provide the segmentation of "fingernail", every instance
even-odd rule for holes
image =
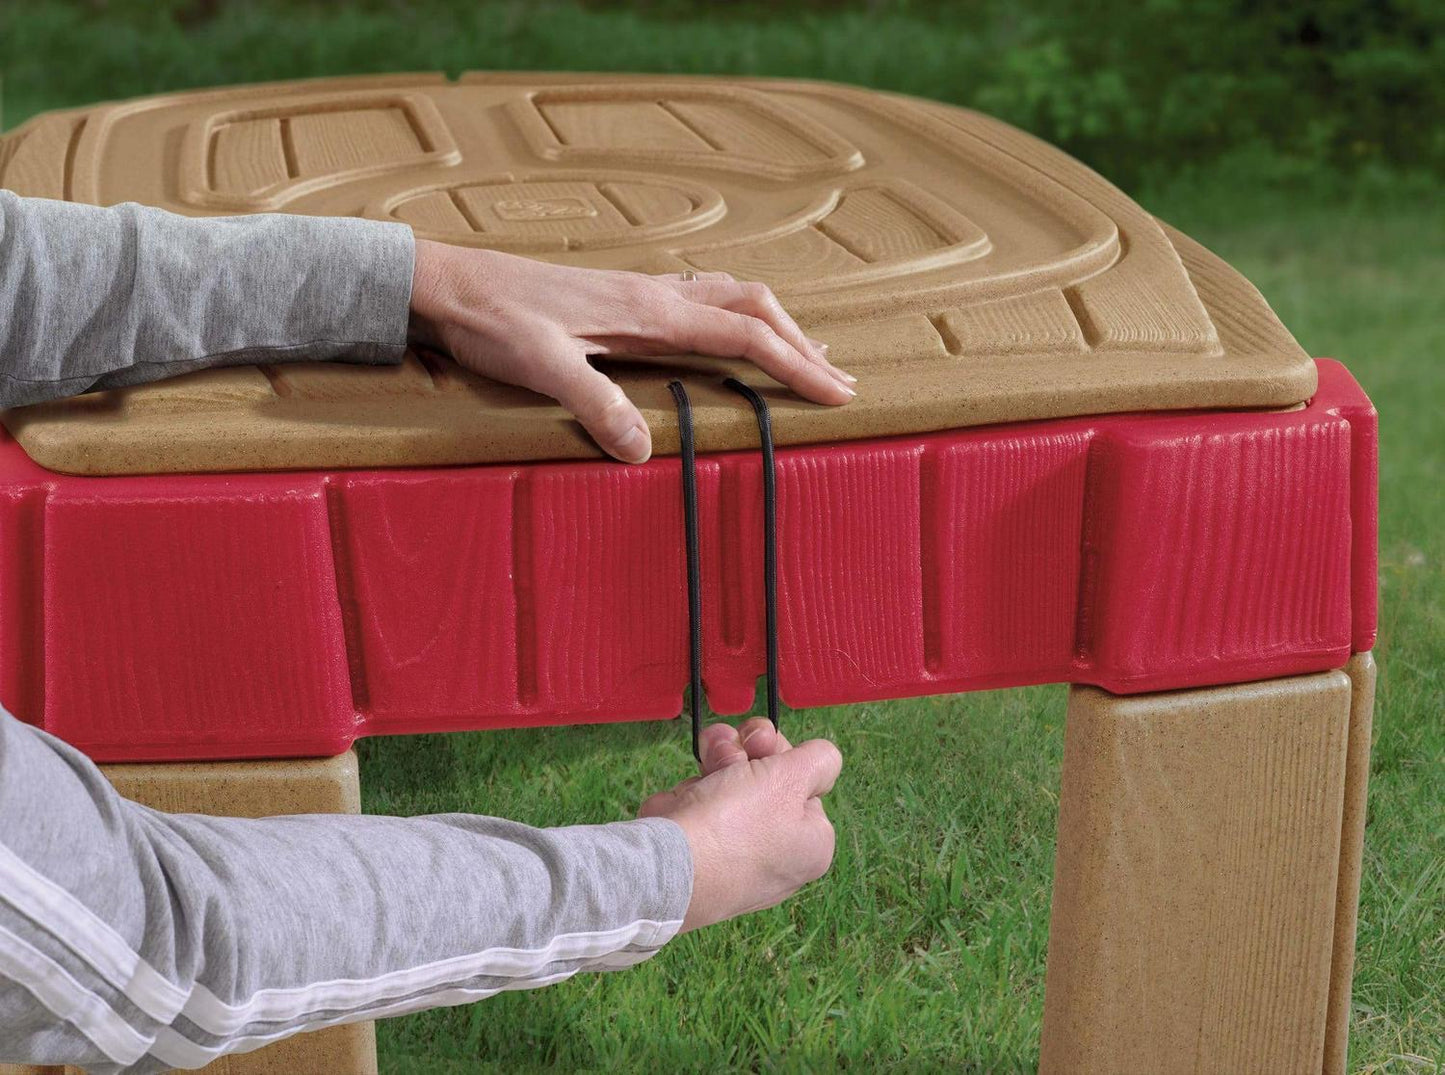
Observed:
[[[839,387],[849,395],[849,397],[856,397],[857,393],[855,389],[843,382],[839,380]]]
[[[812,338],[808,338],[808,342],[817,350],[825,356],[829,349],[829,345],[826,343]]]
[[[640,425],[633,425],[617,442],[618,451],[621,456],[630,462],[639,463],[644,462],[650,457],[650,443],[644,427]]]
[[[829,369],[839,378],[849,384],[856,384],[858,380],[856,377],[830,364]]]
[[[746,748],[746,744],[762,730],[762,726],[755,726],[747,732],[747,734],[741,737],[741,744]]]

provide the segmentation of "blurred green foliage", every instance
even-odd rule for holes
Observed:
[[[0,5],[0,62],[7,126],[42,108],[207,84],[370,71],[487,68],[618,69],[804,76],[854,82],[971,105],[1022,126],[1067,149],[1128,187],[1191,167],[1244,155],[1253,174],[1291,181],[1328,176],[1336,182],[1375,171],[1445,173],[1445,4],[1435,0],[1269,0],[1112,0],[1108,3],[909,0],[788,4],[505,0],[309,0],[8,0]]]

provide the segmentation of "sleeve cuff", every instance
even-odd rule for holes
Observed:
[[[681,926],[691,902],[694,876],[694,867],[690,845],[682,827],[670,818],[643,818],[629,824],[645,828],[656,849],[658,898],[661,909],[659,919],[667,927],[659,931],[658,946],[664,944],[676,935]]]
[[[315,324],[311,336],[347,342],[347,347],[333,356],[343,361],[379,364],[400,362],[407,347],[415,258],[415,238],[407,224],[351,218],[309,218],[310,227],[295,239],[313,249],[317,278],[309,291],[315,297]],[[297,357],[320,357],[305,354],[305,346]],[[325,309],[328,297],[333,307]]]

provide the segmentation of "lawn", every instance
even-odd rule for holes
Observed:
[[[789,734],[834,738],[847,762],[829,806],[840,836],[834,871],[783,907],[681,938],[641,968],[388,1022],[379,1027],[383,1070],[397,1072],[692,1069],[1023,1070],[1037,1063],[1065,694],[1061,687],[786,713]],[[1146,206],[1209,246],[1254,280],[1310,352],[1346,361],[1383,415],[1380,667],[1350,1063],[1354,1071],[1438,1072],[1445,1063],[1445,544],[1445,330],[1439,282],[1445,278],[1445,217],[1439,185],[1376,178],[1361,184],[1286,184],[1236,163],[1133,191]],[[6,126],[45,108],[200,84],[380,69],[573,66],[578,54],[600,67],[709,70],[808,74],[947,97],[954,52],[920,43],[921,25],[902,16],[809,13],[763,30],[741,20],[706,27],[615,12],[523,15],[523,6],[482,2],[467,34],[409,22],[399,4],[341,16],[311,6],[283,25],[273,7],[238,6],[209,24],[143,33],[143,14],[100,25],[73,4],[16,5],[0,17],[0,74]],[[544,825],[628,818],[645,795],[684,776],[691,760],[680,723],[376,739],[360,743],[367,810],[377,812],[481,811]]]

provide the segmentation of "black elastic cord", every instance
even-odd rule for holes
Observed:
[[[695,759],[700,762],[702,637],[700,560],[694,436],[691,404],[684,385],[675,379],[667,385],[677,406],[681,451],[681,462],[685,531],[689,628],[690,704],[692,746]]]
[[[778,728],[778,683],[779,655],[777,615],[776,511],[775,465],[770,415],[766,400],[750,386],[734,378],[727,378],[724,384],[747,399],[755,413],[759,430],[762,466],[764,513],[764,597],[765,601],[767,660],[766,668],[767,714],[774,727]]]
[[[668,384],[678,412],[685,533],[689,628],[690,713],[693,754],[700,763],[702,684],[702,616],[695,443],[691,403],[683,383],[675,379]],[[764,515],[764,596],[765,606],[767,715],[776,730],[779,724],[778,670],[779,666],[776,535],[776,478],[770,413],[765,399],[751,387],[731,377],[723,383],[751,403],[758,422],[762,460]]]

